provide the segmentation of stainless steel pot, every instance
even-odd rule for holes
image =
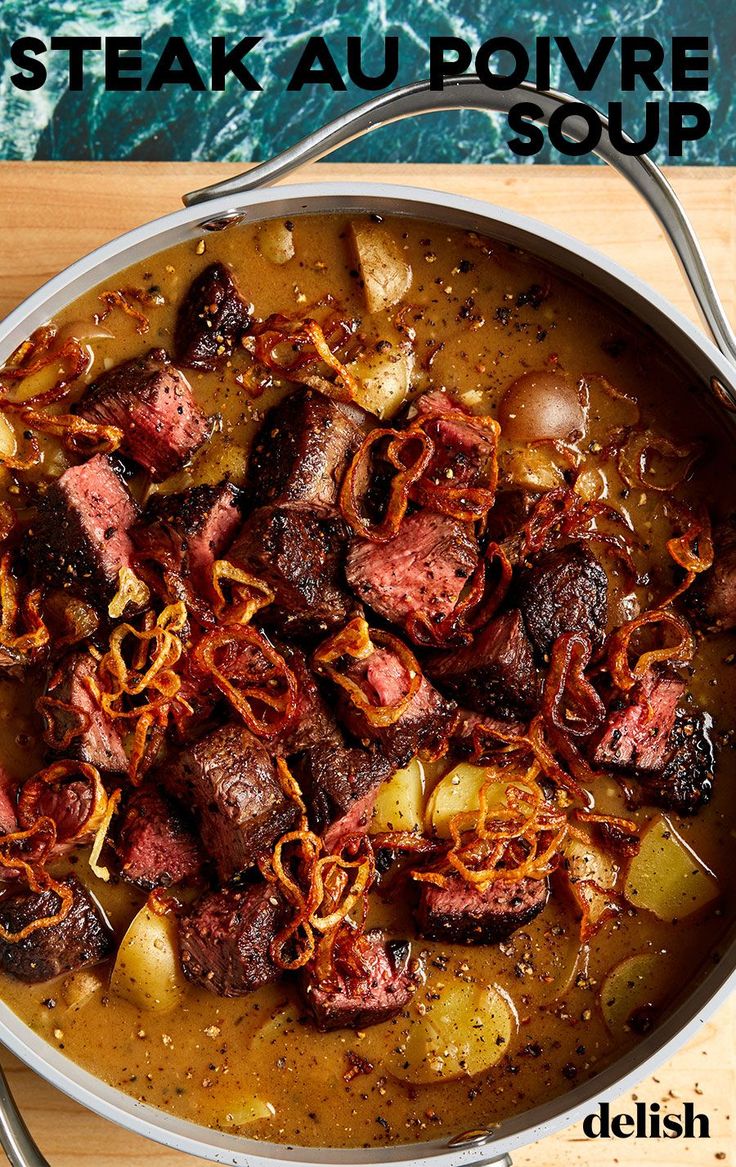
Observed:
[[[186,208],[131,231],[89,254],[40,288],[0,324],[0,361],[5,360],[23,339],[74,299],[127,266],[174,244],[240,223],[334,211],[390,213],[473,230],[517,246],[558,267],[629,310],[689,367],[697,383],[711,390],[730,425],[736,408],[736,342],[688,219],[666,179],[649,159],[619,155],[610,145],[605,124],[597,153],[634,184],[658,217],[679,260],[715,344],[644,282],[572,237],[512,211],[454,195],[402,186],[361,183],[315,183],[268,190],[263,187],[373,128],[414,114],[461,108],[507,111],[514,102],[531,97],[543,109],[545,125],[553,111],[576,100],[558,92],[538,93],[530,85],[499,94],[488,89],[474,76],[456,78],[441,92],[431,92],[426,82],[398,89],[362,105],[249,173],[184,196]],[[55,1086],[97,1113],[129,1129],[180,1150],[236,1167],[271,1167],[275,1164],[331,1164],[337,1167],[399,1162],[438,1167],[510,1162],[509,1152],[576,1122],[598,1102],[615,1098],[652,1072],[693,1035],[736,986],[736,938],[720,961],[652,1034],[595,1078],[498,1126],[432,1142],[371,1150],[294,1148],[238,1137],[205,1128],[141,1103],[95,1078],[48,1044],[0,1002],[0,1042]],[[0,1141],[14,1167],[49,1167],[24,1125],[4,1082],[0,1079]],[[573,114],[566,120],[566,134],[580,141],[589,127]]]

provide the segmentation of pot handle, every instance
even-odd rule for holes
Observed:
[[[572,95],[557,91],[539,91],[529,82],[505,91],[490,90],[476,75],[464,75],[447,82],[442,90],[431,90],[428,80],[397,88],[364,103],[312,133],[270,160],[255,166],[247,172],[183,195],[185,205],[192,206],[226,195],[236,195],[275,183],[303,164],[316,160],[373,129],[411,116],[451,109],[473,108],[484,111],[507,113],[518,101],[531,100],[542,110],[541,122],[546,126],[556,110],[579,103]],[[648,156],[623,155],[611,145],[607,117],[599,113],[602,126],[601,139],[594,152],[626,178],[644,198],[661,224],[690,287],[701,315],[721,351],[732,363],[736,364],[736,336],[730,325],[694,230],[675,192],[659,168]],[[590,129],[588,124],[573,113],[565,119],[565,135],[575,141],[582,141]]]
[[[27,1127],[14,1100],[4,1073],[0,1067],[0,1144],[6,1155],[11,1167],[49,1167],[48,1161],[41,1153]]]

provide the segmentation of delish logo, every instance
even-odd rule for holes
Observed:
[[[709,1119],[705,1114],[695,1113],[693,1102],[685,1102],[683,1114],[660,1114],[660,1104],[656,1102],[648,1104],[639,1101],[635,1105],[635,1115],[624,1112],[611,1115],[609,1103],[600,1103],[598,1112],[586,1116],[582,1123],[583,1131],[588,1138],[709,1138]]]

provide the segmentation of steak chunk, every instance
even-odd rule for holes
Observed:
[[[713,537],[715,553],[713,567],[698,576],[695,582],[685,594],[685,603],[691,616],[705,631],[720,632],[736,629],[736,518],[715,529]]]
[[[709,801],[712,793],[715,765],[715,754],[710,734],[712,722],[708,714],[701,712],[690,714],[680,709],[676,714],[674,726],[667,742],[668,754],[662,771],[642,775],[641,779],[645,801],[650,801],[683,815],[694,815]]]
[[[338,852],[348,838],[365,834],[369,826],[380,785],[391,775],[392,768],[388,760],[378,751],[316,744],[297,761],[296,770],[300,786],[308,809],[310,824],[316,832],[322,834],[325,850],[329,852]]]
[[[471,710],[504,718],[531,715],[538,706],[541,694],[540,674],[535,664],[533,650],[519,609],[512,609],[496,618],[478,632],[470,644],[454,651],[433,652],[425,657],[425,666],[431,678]]]
[[[107,455],[97,455],[86,462],[69,468],[48,489],[40,501],[38,519],[30,531],[29,561],[35,577],[41,585],[51,585],[81,591],[94,605],[105,606],[116,592],[119,570],[133,566],[133,546],[128,532],[137,519],[137,508],[125,485],[114,471]]]
[[[350,408],[336,402],[315,390],[294,391],[268,411],[250,455],[248,482],[249,496],[255,506],[288,501],[301,501],[330,506],[336,503],[339,489],[348,460],[360,444],[363,434],[359,423],[361,419],[357,407]]]
[[[283,756],[292,755],[322,745],[334,750],[342,745],[342,737],[334,713],[325,700],[309,667],[305,654],[298,647],[279,644],[278,648],[297,681],[297,702],[295,714],[289,726],[273,742],[274,751]]]
[[[390,725],[376,725],[346,696],[340,698],[339,713],[347,728],[362,741],[376,741],[394,767],[403,767],[418,753],[434,757],[443,750],[455,722],[456,706],[453,701],[442,696],[422,674],[418,689],[403,713]],[[408,669],[392,649],[376,648],[371,655],[348,665],[347,677],[359,684],[371,703],[377,706],[397,706],[408,695],[412,680]]]
[[[88,652],[75,652],[62,659],[47,684],[42,710],[45,722],[44,740],[54,753],[91,764],[101,771],[114,774],[127,773],[129,762],[117,723],[100,706],[91,685],[97,678],[97,662]]]
[[[496,880],[483,892],[458,876],[450,876],[447,886],[443,888],[423,883],[416,915],[421,934],[429,939],[466,944],[496,944],[536,917],[546,905],[549,895],[548,881],[526,878],[516,881]]]
[[[336,941],[333,951],[333,962],[327,977],[320,982],[314,967],[307,966],[302,974],[302,988],[306,1002],[314,1016],[318,1029],[323,1032],[340,1028],[361,1028],[388,1020],[406,1007],[415,990],[415,983],[407,969],[411,947],[407,941],[385,941],[381,932],[376,930],[360,935],[346,929],[344,935]]]
[[[205,440],[210,428],[209,420],[195,402],[188,382],[181,372],[172,365],[164,349],[152,349],[146,355],[121,363],[101,375],[87,390],[83,398],[75,407],[75,412],[88,419],[101,424],[118,426],[124,433],[120,450],[142,466],[155,482],[161,481],[185,465]]]
[[[18,829],[16,799],[17,784],[0,765],[0,836],[12,833]]]
[[[179,309],[175,326],[174,347],[177,360],[186,367],[202,370],[212,370],[229,357],[235,345],[250,326],[252,318],[252,308],[243,300],[230,269],[219,261],[204,269],[193,281]]]
[[[672,674],[651,670],[632,690],[618,707],[609,712],[603,727],[594,741],[592,758],[595,767],[621,769],[647,773],[661,771],[668,756],[670,734],[674,728],[677,706],[685,690],[683,682]]]
[[[453,611],[466,582],[478,564],[477,546],[469,526],[449,517],[426,510],[421,510],[404,518],[396,535],[386,543],[377,544],[363,539],[354,539],[348,555],[345,569],[349,585],[364,602],[389,621],[406,625],[418,615],[431,622],[438,622]]]
[[[146,890],[195,881],[201,870],[203,858],[199,843],[178,808],[154,787],[143,787],[134,791],[127,803],[116,843],[116,850],[120,860],[120,870],[125,879]]]
[[[278,892],[269,884],[260,883],[240,890],[225,888],[200,898],[179,921],[179,934],[181,966],[188,979],[217,995],[225,997],[243,996],[268,983],[277,980],[283,972],[271,959],[270,947],[278,932],[288,918],[288,911]]]
[[[190,579],[198,592],[209,597],[212,593],[212,572],[214,561],[222,556],[234,537],[241,522],[238,490],[229,482],[225,480],[215,486],[204,484],[187,488],[183,492],[155,495],[149,503],[142,519],[132,531],[132,538],[140,557],[169,566]]]
[[[594,649],[602,645],[606,633],[608,583],[606,574],[593,554],[583,545],[571,545],[539,556],[522,573],[519,585],[518,600],[529,636],[535,648],[542,657],[547,658],[557,637],[566,632],[578,632],[588,636]]]
[[[64,882],[73,892],[73,903],[67,915],[60,923],[38,929],[21,940],[10,942],[0,938],[0,967],[8,974],[27,983],[43,983],[64,974],[105,960],[112,952],[112,933],[106,920],[88,890],[71,874]],[[57,894],[52,890],[36,893],[23,889],[14,891],[0,899],[0,925],[10,933],[20,932],[31,922],[54,915],[59,911],[61,902]]]
[[[425,472],[414,489],[421,495],[423,485],[458,486],[488,489],[494,469],[496,445],[496,437],[492,429],[483,427],[463,405],[439,390],[432,390],[416,400],[413,405],[421,421],[423,431],[431,438],[434,445],[433,455]]]
[[[162,773],[163,782],[178,801],[193,810],[206,853],[212,858],[221,879],[225,881],[251,866],[280,836],[293,828],[299,817],[298,808],[283,794],[274,765],[265,747],[243,726],[231,724],[219,728],[183,751],[173,763],[165,766]]]
[[[275,623],[282,631],[298,634],[317,634],[345,622],[355,604],[340,583],[340,570],[345,543],[345,526],[335,513],[327,508],[314,508],[310,503],[292,503],[277,507],[261,507],[250,516],[230,552],[229,558],[269,584],[275,592],[275,601],[264,610],[264,620]]]

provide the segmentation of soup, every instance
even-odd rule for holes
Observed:
[[[290,1145],[369,1146],[428,1140],[496,1124],[595,1075],[649,1032],[719,953],[733,914],[732,712],[736,609],[731,432],[700,400],[705,390],[633,319],[527,255],[476,235],[406,218],[303,216],[292,221],[236,226],[155,255],[77,301],[20,349],[3,369],[1,631],[0,965],[2,997],[29,1026],[94,1074],[143,1101],[208,1126]]]

